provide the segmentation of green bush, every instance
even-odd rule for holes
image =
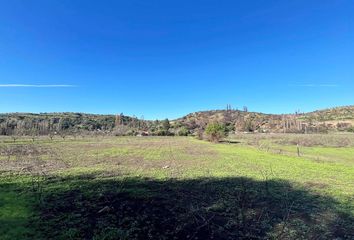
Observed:
[[[180,136],[188,136],[189,132],[189,131],[186,127],[182,127],[178,130],[177,135]]]
[[[155,132],[154,131],[155,135],[160,136],[174,136],[174,134],[172,132],[164,130],[159,130]]]
[[[171,126],[169,121],[170,120],[167,119],[163,120],[162,125],[162,130],[165,130],[163,131],[168,132]]]
[[[215,142],[217,142],[221,139],[226,136],[226,130],[225,125],[217,123],[209,123],[206,128],[205,130],[205,134],[208,136],[208,140]]]

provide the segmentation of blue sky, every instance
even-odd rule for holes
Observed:
[[[249,110],[273,113],[288,113],[296,110],[307,111],[329,107],[354,104],[354,2],[350,0],[298,0],[294,1],[266,0],[239,1],[209,0],[168,1],[164,0],[96,1],[82,0],[0,0],[0,112],[55,112],[66,111],[100,113],[123,113],[148,119],[175,118],[194,111],[225,108],[227,104],[240,109],[247,105]]]

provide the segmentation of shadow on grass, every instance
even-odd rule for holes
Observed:
[[[235,140],[227,139],[225,140],[220,140],[219,143],[234,144],[239,144],[242,142]]]
[[[290,183],[282,181],[257,181],[246,178],[207,178],[192,180],[156,180],[137,178],[111,179],[103,179],[87,175],[69,178],[50,178],[45,184],[41,197],[36,206],[39,216],[34,218],[29,227],[36,232],[36,238],[51,239],[273,239],[351,239],[354,235],[354,216],[341,212],[338,207],[340,205],[330,198],[318,196],[303,189],[296,189]]]

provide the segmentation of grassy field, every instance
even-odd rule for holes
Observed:
[[[185,137],[90,137],[51,141],[43,137],[33,142],[29,139],[20,139],[15,142],[8,138],[0,139],[0,239],[354,239],[354,135],[279,135],[245,134],[231,136],[223,143],[216,144]]]

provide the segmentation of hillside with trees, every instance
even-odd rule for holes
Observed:
[[[340,107],[316,111],[308,113],[280,114],[267,114],[255,112],[248,112],[247,106],[242,110],[234,110],[228,105],[227,110],[216,110],[196,112],[187,115],[181,118],[170,121],[168,119],[156,121],[140,119],[134,116],[126,116],[122,114],[114,115],[84,114],[86,113],[42,113],[38,114],[28,113],[18,113],[0,114],[0,135],[17,136],[25,135],[29,136],[46,135],[60,135],[64,138],[67,135],[73,135],[97,133],[116,135],[157,135],[161,136],[174,135],[185,136],[191,134],[197,135],[199,133],[204,131],[209,123],[215,123],[222,124],[225,128],[225,133],[236,132],[284,133],[324,133],[332,131],[354,131],[354,106]]]
[[[248,112],[246,106],[243,111],[229,109],[223,110],[203,111],[189,114],[182,118],[176,120],[175,123],[186,127],[191,131],[195,131],[197,129],[205,129],[209,122],[216,122],[224,124],[228,132],[245,132],[278,133],[325,133],[331,131],[353,131],[354,123],[354,106],[349,106],[345,107],[339,107],[331,109],[326,109],[308,113],[303,113],[297,112],[293,114],[267,114],[255,112]]]

